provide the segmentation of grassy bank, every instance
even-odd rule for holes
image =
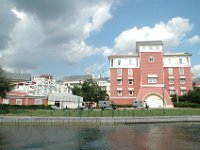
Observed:
[[[34,110],[28,109],[19,109],[9,110],[9,113],[5,114],[0,114],[0,115],[9,116],[29,116],[48,117],[121,117],[125,116],[123,117],[146,116],[199,116],[200,114],[200,109],[194,109],[188,108],[183,109],[179,108],[181,109],[164,109],[166,110],[160,109],[138,110],[132,109],[125,109],[109,110],[105,110],[103,111],[98,109],[94,110],[52,110],[38,109]]]

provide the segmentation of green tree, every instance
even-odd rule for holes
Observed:
[[[1,98],[5,98],[6,97],[6,93],[12,90],[13,86],[11,82],[9,81],[11,80],[6,79],[2,74],[2,70],[0,73],[0,96]]]
[[[85,102],[86,101],[91,101],[98,102],[100,100],[108,100],[108,95],[106,91],[107,90],[102,90],[94,80],[90,79],[86,80],[79,86],[76,86],[72,89],[72,93],[76,95],[82,96]]]
[[[196,88],[192,88],[194,89],[188,92],[188,93],[178,97],[179,101],[180,102],[189,103],[200,104],[200,88],[198,87],[194,87]],[[177,99],[176,95],[173,95],[172,98],[173,103],[176,103],[176,99]]]

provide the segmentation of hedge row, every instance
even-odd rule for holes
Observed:
[[[178,107],[187,108],[200,108],[200,104],[193,103],[185,102],[180,102],[178,103],[174,103],[174,107]]]
[[[44,105],[30,105],[26,106],[24,105],[13,105],[3,104],[1,105],[0,106],[0,114],[4,114],[9,113],[9,110],[24,109],[29,109],[33,110],[40,109],[51,109],[51,107],[49,104],[48,106]]]

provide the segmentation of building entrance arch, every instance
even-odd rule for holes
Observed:
[[[163,100],[161,96],[157,94],[153,93],[154,94],[150,94],[145,97],[144,100],[147,104],[149,107],[150,108],[163,108]]]

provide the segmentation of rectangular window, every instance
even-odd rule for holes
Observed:
[[[182,64],[182,58],[179,58],[179,64]]]
[[[174,84],[174,79],[173,78],[169,78],[169,84]]]
[[[122,60],[118,59],[118,65],[121,65],[121,61]]]
[[[128,73],[129,77],[131,75],[133,75],[133,70],[132,69],[128,69]]]
[[[170,88],[169,93],[170,95],[174,95],[175,94],[175,90],[171,90]]]
[[[117,75],[120,76],[122,75],[122,69],[117,69]]]
[[[128,79],[128,83],[129,85],[133,85],[133,79]]]
[[[131,89],[129,92],[129,96],[133,96],[133,91]]]
[[[3,99],[3,104],[9,104],[9,99]]]
[[[179,74],[182,75],[184,74],[184,68],[179,68]]]
[[[22,99],[16,99],[16,105],[22,105]]]
[[[186,94],[186,90],[185,89],[181,89],[181,95],[182,95]]]
[[[111,67],[113,67],[113,59],[111,59]]]
[[[122,79],[117,79],[117,81],[118,85],[122,85]]]
[[[168,58],[168,63],[171,64],[171,58]]]
[[[122,96],[122,91],[120,90],[117,91],[118,95],[118,96]]]
[[[35,99],[35,105],[42,105],[42,99]]]
[[[134,89],[132,88],[128,88],[129,97],[130,96],[132,96],[134,92]]]
[[[132,59],[129,59],[129,65],[132,65]]]
[[[173,68],[168,68],[168,73],[169,75],[173,75]]]
[[[180,78],[180,84],[185,84],[185,78]]]
[[[148,77],[148,83],[157,83],[157,77]]]

